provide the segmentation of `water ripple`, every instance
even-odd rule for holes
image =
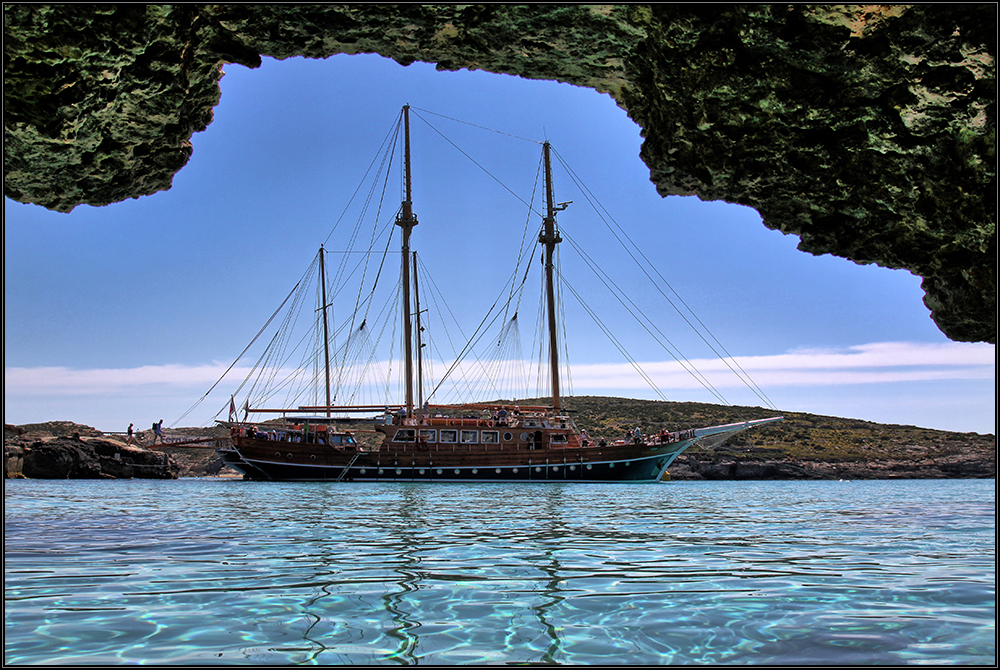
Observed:
[[[594,663],[835,664],[995,664],[995,495],[993,482],[678,482],[660,485],[573,485],[279,484],[211,480],[167,482],[5,482],[5,662],[61,664],[413,664]]]

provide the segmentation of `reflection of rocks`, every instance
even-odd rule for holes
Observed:
[[[35,437],[11,436],[12,431],[5,429],[4,478],[20,477],[44,479],[87,479],[108,478],[121,479],[134,478],[157,479],[173,479],[178,477],[179,467],[168,455],[125,445],[109,439],[80,437],[78,433],[71,437]]]

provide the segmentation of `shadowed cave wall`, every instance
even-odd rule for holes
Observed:
[[[4,194],[13,199],[67,212],[80,204],[103,205],[164,190],[191,156],[190,136],[211,124],[223,62],[258,67],[261,56],[321,58],[340,53],[378,53],[406,65],[420,59],[446,69],[468,68],[566,82],[608,93],[644,131],[641,156],[660,195],[683,194],[753,206],[768,227],[799,236],[801,250],[909,270],[923,278],[924,300],[939,328],[952,340],[996,342],[996,5],[403,5],[4,5]]]

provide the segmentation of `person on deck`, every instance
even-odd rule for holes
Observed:
[[[159,438],[161,444],[164,444],[165,442],[162,431],[163,420],[161,419],[158,423],[154,423],[152,427],[154,432],[152,444],[155,445],[156,443],[156,439]]]

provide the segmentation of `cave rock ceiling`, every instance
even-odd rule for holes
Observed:
[[[641,156],[660,195],[690,194],[754,207],[768,227],[799,236],[802,251],[909,270],[923,278],[924,300],[939,328],[952,340],[996,342],[996,5],[421,5],[74,5],[4,4],[4,194],[15,200],[67,212],[79,204],[102,205],[165,190],[192,154],[190,137],[210,125],[218,99],[222,63],[233,62],[256,68],[262,56],[321,58],[340,53],[378,53],[405,65],[421,60],[446,70],[465,68],[573,83],[609,94],[643,130]]]

